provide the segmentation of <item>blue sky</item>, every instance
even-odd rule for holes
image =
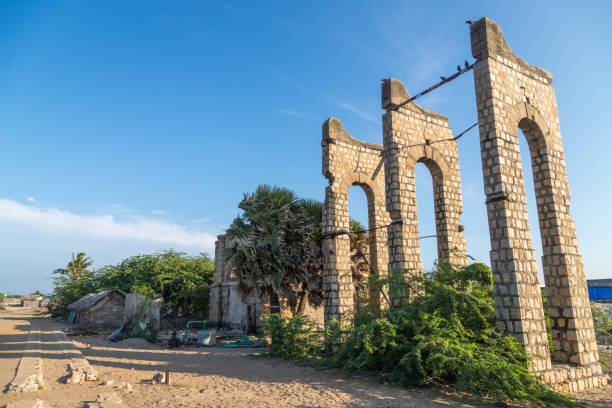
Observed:
[[[609,75],[612,70],[611,2],[488,2],[399,2],[347,1],[343,2],[167,1],[3,1],[0,5],[0,243],[0,291],[19,292],[51,289],[50,272],[68,262],[71,252],[86,251],[100,267],[134,254],[174,248],[193,254],[214,251],[214,240],[237,214],[236,205],[244,193],[265,182],[291,188],[302,196],[323,200],[326,182],[321,173],[321,125],[328,116],[338,117],[354,138],[381,143],[380,78],[394,77],[404,82],[411,95],[425,89],[466,59],[471,60],[467,21],[489,16],[500,24],[510,45],[520,57],[553,73],[572,196],[571,207],[588,278],[610,277],[608,256],[612,235],[610,160],[612,126]],[[489,263],[489,245],[477,131],[473,131],[459,141],[464,201],[463,221],[470,255]],[[473,79],[470,73],[419,100],[423,106],[448,116],[455,134],[476,122]],[[431,178],[424,167],[417,168],[417,196],[420,212],[420,231],[424,236],[434,232]],[[356,186],[350,190],[351,216],[366,221],[365,195]],[[435,256],[435,240],[422,240],[424,264],[431,267]],[[538,235],[531,176],[527,177],[533,236]],[[523,157],[528,158],[523,140]]]

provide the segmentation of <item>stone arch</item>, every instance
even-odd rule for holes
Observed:
[[[388,79],[382,85],[382,107],[387,110],[383,117],[383,127],[386,185],[386,198],[387,208],[393,221],[403,221],[389,227],[390,256],[389,271],[421,273],[423,268],[421,260],[418,227],[418,214],[416,204],[414,170],[416,162],[423,162],[428,168],[434,181],[434,197],[439,258],[448,258],[453,264],[461,266],[467,264],[466,248],[460,218],[463,211],[457,145],[452,139],[452,133],[446,116],[425,109],[413,102],[396,109],[398,104],[410,98],[402,82],[394,79]]]
[[[446,215],[445,204],[446,200],[445,179],[445,174],[449,175],[450,171],[447,165],[446,160],[438,153],[434,151],[435,154],[418,159],[416,163],[423,163],[428,170],[432,178],[434,205],[436,235],[438,259],[454,258],[452,259],[462,265],[465,258],[465,254],[460,255],[453,252],[457,249],[451,246],[448,237],[448,230],[453,227],[449,223]],[[457,226],[457,229],[461,228]]]
[[[567,391],[596,387],[607,382],[601,373],[582,260],[578,251],[575,227],[569,212],[569,190],[555,95],[551,74],[543,69],[532,66],[515,55],[506,42],[499,26],[487,17],[470,25],[472,54],[477,60],[473,69],[478,111],[484,183],[491,241],[491,257],[497,318],[501,328],[518,338],[533,357],[531,368],[547,382]],[[543,265],[551,322],[555,360],[578,364],[574,367],[551,365],[535,255],[530,236],[523,177],[517,131],[520,127],[529,145],[538,205],[538,213],[543,245]]]
[[[510,129],[515,131],[519,128],[524,132],[531,151],[539,151],[553,145],[550,135],[551,131],[546,121],[538,111],[537,108],[526,102],[520,102],[509,108],[509,121]]]
[[[388,225],[390,221],[385,205],[385,188],[383,154],[383,146],[353,139],[344,128],[340,120],[330,117],[323,125],[322,137],[323,165],[322,171],[328,182],[323,210],[323,234],[329,234],[339,231],[349,231],[348,189],[353,185],[361,186],[365,193],[368,201],[369,236],[370,241],[371,267],[381,275],[386,275],[388,262],[387,231],[379,227]],[[323,243],[324,263],[325,322],[353,312],[353,287],[350,266],[350,241],[346,234],[329,236]]]

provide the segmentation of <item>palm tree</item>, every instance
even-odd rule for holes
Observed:
[[[239,282],[239,288],[245,294],[255,291],[261,296],[269,297],[273,314],[280,312],[280,296],[284,296],[291,300],[299,289],[299,284],[307,277],[308,273],[305,263],[308,253],[308,244],[306,239],[311,229],[310,221],[294,191],[274,186],[260,185],[254,193],[246,194],[238,206],[244,213],[235,219],[227,231],[227,238],[233,242],[227,251],[226,257],[233,263],[235,274]]]
[[[226,259],[232,262],[241,292],[246,295],[254,292],[261,296],[269,297],[272,312],[280,312],[280,297],[285,298],[294,315],[303,313],[307,302],[314,307],[321,307],[323,299],[322,203],[315,200],[299,199],[293,191],[275,186],[260,185],[254,193],[246,194],[238,207],[244,212],[233,221],[226,234],[230,244],[226,253]],[[364,289],[369,268],[355,246],[351,244],[354,281],[360,302],[368,297],[360,294]],[[363,226],[351,218],[351,233],[360,250],[368,254],[368,241]]]
[[[301,199],[300,204],[302,209],[308,218],[311,226],[309,233],[306,239],[307,250],[305,275],[300,283],[300,289],[297,294],[295,313],[303,314],[306,301],[313,307],[318,307],[322,306],[324,298],[323,289],[323,265],[324,261],[322,243],[323,243],[322,228],[322,202],[309,199]]]
[[[83,296],[96,290],[95,274],[89,269],[94,261],[83,252],[80,252],[76,254],[72,253],[72,258],[65,268],[56,269],[52,273],[58,276],[53,276],[53,282],[55,287],[54,291],[55,297],[53,303],[48,307],[54,315],[61,315],[65,313],[67,305],[77,300]]]
[[[93,260],[83,252],[79,252],[76,256],[72,252],[72,259],[67,265],[66,270],[67,274],[71,276],[73,280],[79,280],[87,272],[89,272],[88,268],[93,264]]]

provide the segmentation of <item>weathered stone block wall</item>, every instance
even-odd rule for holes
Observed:
[[[361,186],[366,194],[368,205],[368,221],[371,261],[372,268],[382,276],[387,274],[388,253],[387,246],[387,231],[383,228],[377,228],[389,224],[390,220],[385,207],[384,197],[385,191],[383,149],[381,145],[359,141],[351,137],[343,127],[341,121],[335,118],[330,118],[323,124],[322,137],[322,172],[330,184],[326,187],[325,201],[323,207],[323,234],[339,231],[349,231],[349,219],[348,196],[349,188],[353,185]],[[353,312],[353,287],[350,254],[350,237],[346,234],[325,239],[323,244],[324,266],[325,322],[345,316]]]
[[[491,260],[494,277],[496,311],[499,322],[505,331],[512,334],[525,344],[527,351],[535,357],[532,369],[550,383],[556,383],[568,390],[574,390],[595,387],[605,383],[598,361],[598,355],[583,264],[578,250],[575,226],[569,211],[570,194],[560,130],[555,94],[551,74],[518,58],[507,44],[498,25],[487,17],[471,25],[472,54],[477,60],[474,69],[474,76],[479,123],[483,173],[491,242]],[[579,365],[560,368],[551,366],[535,253],[531,242],[518,137],[519,127],[525,136],[530,149],[543,250],[542,260],[551,321],[555,360]]]
[[[223,320],[222,306],[223,298],[221,283],[228,279],[224,278],[226,273],[225,248],[226,242],[225,235],[218,235],[215,244],[214,272],[213,281],[209,293],[209,320],[207,324],[212,327],[218,327]]]
[[[422,273],[423,269],[420,253],[418,221],[415,181],[415,165],[420,161],[428,168],[432,176],[436,224],[438,259],[447,259],[455,265],[466,265],[467,261],[465,240],[463,236],[460,217],[463,211],[460,175],[457,145],[453,138],[447,117],[425,109],[413,102],[398,108],[396,106],[410,98],[403,84],[396,79],[386,79],[382,85],[382,107],[387,110],[383,117],[383,133],[386,188],[386,206],[392,220],[402,222],[389,226],[389,270]]]

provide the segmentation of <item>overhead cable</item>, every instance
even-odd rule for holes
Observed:
[[[426,94],[436,89],[442,85],[452,81],[460,76],[465,73],[469,71],[474,67],[475,63],[469,64],[466,60],[463,68],[459,70],[460,66],[458,66],[458,72],[448,77],[441,76],[441,81],[427,89],[404,101],[396,105],[389,109],[391,112],[398,109]]]

